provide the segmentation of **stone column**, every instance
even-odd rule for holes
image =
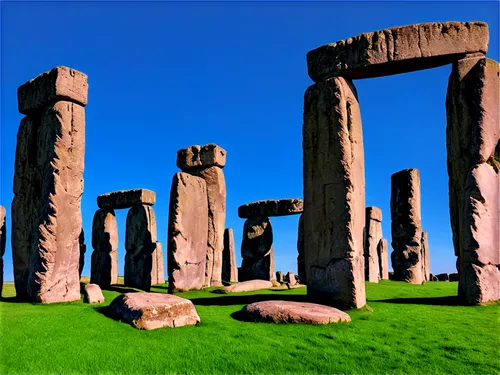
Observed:
[[[238,277],[236,263],[236,258],[234,242],[234,234],[232,228],[226,228],[224,234],[224,244],[223,259],[222,276],[222,280],[232,282],[238,282]]]
[[[85,261],[86,246],[85,241],[84,229],[82,228],[80,233],[79,240],[80,255],[79,258],[79,276],[81,279],[81,275],[84,267]]]
[[[242,260],[241,271],[239,277],[239,281],[244,281],[256,279],[266,280],[270,280],[274,279],[274,265],[273,236],[271,223],[269,217],[249,217],[244,223],[241,250]]]
[[[151,206],[142,204],[133,204],[127,215],[126,226],[126,236],[125,245],[126,251],[124,273],[124,282],[126,286],[137,288],[147,291],[150,290],[152,283],[152,274],[156,274],[153,268],[153,254],[156,249],[157,230],[154,210]]]
[[[19,111],[27,116],[21,120],[17,143],[14,182],[14,199],[12,203],[12,245],[15,283],[17,297],[43,303],[66,302],[80,299],[79,271],[79,239],[82,223],[80,203],[83,190],[84,153],[85,149],[85,116],[84,107],[87,103],[87,75],[66,67],[57,67],[18,87],[18,98]]]
[[[427,232],[422,232],[421,247],[422,270],[424,282],[425,281],[430,281],[430,270],[429,255],[428,234]]]
[[[377,248],[379,259],[380,271],[380,275],[382,280],[388,280],[389,278],[388,254],[388,243],[387,239],[383,238],[379,241]]]
[[[380,263],[378,251],[378,247],[379,243],[382,238],[382,228],[381,224],[382,218],[382,213],[380,209],[376,207],[366,207],[366,224],[364,232],[364,248],[365,270],[365,279],[366,281],[378,283],[381,277],[380,272]]]
[[[214,144],[210,144],[203,146],[192,146],[178,151],[177,158],[177,166],[184,172],[203,178],[206,182],[206,187],[208,203],[208,235],[206,263],[204,286],[222,286],[222,257],[224,242],[224,236],[226,212],[226,188],[224,174],[222,169],[226,163],[226,156],[227,152],[222,148]]]
[[[459,280],[459,296],[465,303],[475,305],[500,300],[500,201],[499,197],[500,173],[500,93],[499,63],[483,56],[463,59],[453,63],[446,100],[447,118],[447,142],[450,209],[450,215]]]
[[[305,256],[304,251],[305,253],[304,244],[304,216],[302,212],[299,219],[298,232],[297,248],[298,252],[297,261],[298,273],[299,279],[302,284],[307,284],[306,279]]]
[[[365,224],[365,201],[364,156],[361,120],[356,90],[351,81],[340,77],[334,77],[310,86],[305,93],[303,137],[304,185],[304,238],[307,290],[308,296],[323,303],[341,307],[361,307],[366,304],[364,276],[363,231]]]
[[[176,290],[202,289],[205,279],[205,267],[207,256],[207,244],[209,220],[206,181],[202,178],[194,176],[187,173],[176,173],[173,178],[170,196],[168,238],[168,267],[169,289],[170,294]]]
[[[162,242],[156,242],[156,247],[152,255],[153,256],[154,264],[152,271],[155,274],[152,274],[152,285],[160,284],[164,284],[165,282],[164,260]]]
[[[1,297],[3,286],[3,270],[4,272],[3,256],[5,252],[5,248],[7,235],[6,224],[6,211],[4,207],[0,205],[0,297]]]
[[[117,260],[118,240],[118,231],[114,209],[98,209],[94,215],[92,227],[92,246],[94,250],[91,259],[91,272],[90,283],[99,285],[103,289],[109,288],[113,284],[118,284],[118,264]]]
[[[415,284],[421,284],[423,280],[421,252],[422,227],[421,218],[420,187],[420,175],[418,169],[406,169],[391,175],[391,217],[392,243],[393,251],[391,255],[392,265],[394,271],[393,280],[400,281],[404,281]]]

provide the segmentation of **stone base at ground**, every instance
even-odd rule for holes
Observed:
[[[271,281],[263,280],[250,280],[242,282],[225,287],[224,286],[223,291],[227,293],[245,292],[271,288],[273,287],[273,283]]]
[[[102,291],[98,284],[86,284],[84,290],[84,302],[87,302],[91,304],[97,304],[104,303],[105,299],[102,293]]]

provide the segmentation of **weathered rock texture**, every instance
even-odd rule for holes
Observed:
[[[129,324],[138,329],[149,330],[165,327],[169,327],[173,328],[188,325],[196,325],[201,321],[193,304],[190,300],[169,294],[157,293],[142,293],[129,293],[123,294],[115,298],[110,305],[111,313],[118,319]]]
[[[228,286],[223,288],[223,292],[228,293],[245,292],[271,288],[273,287],[273,283],[271,281],[263,280],[248,280],[239,283]]]
[[[84,302],[86,302],[92,304],[99,304],[104,303],[105,299],[102,293],[102,291],[98,284],[87,284],[84,288]]]
[[[81,279],[81,275],[85,264],[85,258],[86,248],[84,232],[83,228],[82,227],[79,237],[79,247],[80,251],[79,260],[79,276]]]
[[[428,237],[428,233],[426,232],[422,232],[421,247],[421,255],[422,263],[421,261],[422,268],[422,272],[424,281],[430,281],[430,267],[429,252]]]
[[[223,255],[222,276],[222,280],[232,282],[238,282],[238,276],[236,264],[236,257],[234,241],[234,234],[232,228],[227,228],[224,232],[224,246]]]
[[[221,147],[215,144],[208,144],[204,146],[194,145],[184,149],[179,150],[177,153],[177,167],[184,171],[193,168],[216,166],[222,168],[225,166],[227,152]]]
[[[244,224],[241,249],[242,260],[241,271],[239,275],[239,281],[254,280],[252,279],[271,280],[274,278],[274,253],[272,244],[273,242],[273,235],[271,223],[268,217],[253,217],[246,220]]]
[[[363,231],[365,224],[365,202],[364,157],[361,120],[356,91],[351,82],[342,78],[333,78],[309,87],[305,94],[303,135],[304,187],[304,238],[307,290],[308,296],[327,304],[345,307],[363,307],[366,303],[364,280]]]
[[[156,192],[146,189],[140,188],[139,189],[125,190],[117,191],[103,194],[97,197],[97,203],[99,208],[118,209],[131,208],[134,204],[153,205],[156,203]]]
[[[161,242],[156,242],[156,247],[152,254],[152,260],[153,262],[151,274],[151,285],[162,284],[166,283],[165,282],[164,260],[163,251],[163,247]]]
[[[285,216],[299,214],[303,212],[303,203],[302,199],[296,198],[291,199],[269,200],[256,201],[238,207],[238,217],[246,219],[252,217],[262,217]]]
[[[307,53],[308,72],[313,81],[318,82],[328,77],[339,76],[350,79],[376,77],[419,70],[449,64],[470,54],[478,54],[483,55],[487,52],[489,37],[487,24],[482,22],[435,22],[396,27],[374,32],[367,32],[345,40],[322,46]]]
[[[205,278],[205,267],[207,251],[208,221],[208,205],[205,179],[185,173],[176,173],[173,178],[170,196],[168,240],[168,265],[169,287],[171,292],[176,289],[181,290],[202,289]]]
[[[449,281],[449,274],[447,273],[441,273],[443,274],[439,274],[436,276],[439,281]]]
[[[389,279],[389,275],[388,252],[388,243],[387,239],[383,238],[378,242],[377,249],[379,260],[380,272],[380,276],[382,280],[387,280]]]
[[[454,63],[450,77],[446,102],[447,112],[447,143],[450,207],[450,214],[459,280],[458,295],[465,303],[474,305],[500,300],[500,200],[499,196],[500,174],[500,82],[498,62],[485,58],[469,58]]]
[[[422,227],[421,218],[420,185],[420,175],[418,169],[406,169],[391,175],[391,219],[392,241],[393,251],[391,255],[392,265],[394,271],[393,280],[400,281],[404,281],[416,284],[421,284],[423,280],[421,252]]]
[[[304,237],[304,217],[302,213],[299,219],[298,230],[297,251],[298,249],[297,263],[297,267],[298,275],[302,283],[306,283],[306,275],[305,260]]]
[[[286,276],[285,277],[286,282],[290,284],[292,286],[296,284],[297,282],[295,276],[293,272],[287,272]]]
[[[5,248],[7,235],[6,224],[6,211],[4,207],[0,205],[0,297],[1,297],[3,286],[3,273],[4,269],[3,260],[3,256],[5,252]]]
[[[94,250],[91,257],[91,272],[90,283],[98,285],[102,288],[106,289],[113,284],[117,284],[118,280],[118,263],[117,259],[118,253],[118,231],[115,213],[113,209],[98,209],[94,215],[92,227],[92,246]]]
[[[244,317],[249,320],[254,320],[266,322],[279,323],[321,324],[325,324],[342,322],[347,323],[351,321],[350,317],[347,313],[329,306],[318,305],[320,304],[298,302],[284,301],[262,301],[247,305],[241,311]]]
[[[152,274],[156,274],[153,268],[153,254],[156,250],[157,238],[156,220],[154,210],[150,205],[134,204],[130,209],[127,215],[126,226],[126,236],[125,245],[126,251],[124,273],[124,285],[149,291],[152,284]]]
[[[378,250],[379,244],[382,238],[382,227],[381,223],[382,219],[382,213],[380,209],[376,207],[366,207],[366,224],[364,232],[364,248],[365,270],[365,279],[366,281],[378,283],[381,278],[380,269],[380,262]]]
[[[42,74],[18,89],[19,110],[28,116],[21,120],[18,136],[16,155],[14,183],[14,199],[12,203],[12,245],[16,293],[19,298],[46,303],[80,300],[79,269],[79,239],[82,223],[80,204],[83,187],[83,178],[85,143],[85,115],[83,105],[87,104],[87,79],[86,75],[65,67],[58,67],[49,72]]]
[[[277,271],[276,274],[276,281],[280,283],[284,283],[285,281],[284,275],[281,271]]]

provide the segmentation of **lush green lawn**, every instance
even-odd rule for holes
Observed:
[[[353,322],[346,324],[315,326],[241,322],[231,316],[248,303],[264,299],[305,300],[304,288],[282,291],[261,291],[227,296],[203,291],[178,294],[193,301],[202,320],[199,326],[140,331],[104,316],[102,307],[77,302],[68,304],[48,305],[19,304],[7,297],[0,305],[1,328],[0,339],[0,374],[162,374],[166,373],[227,374],[384,374],[500,374],[500,304],[478,307],[455,306],[456,283],[434,282],[422,286],[389,281],[378,284],[367,284],[368,308],[349,312]],[[107,306],[119,291],[104,291]],[[14,295],[13,286],[8,284],[4,288],[4,297]],[[159,286],[153,291],[166,292],[166,286]]]

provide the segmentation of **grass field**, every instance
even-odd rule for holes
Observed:
[[[78,302],[53,305],[18,304],[10,296],[15,295],[12,284],[4,285],[4,299],[0,304],[1,329],[0,338],[0,374],[7,374],[300,374],[500,374],[500,304],[478,307],[456,306],[456,283],[434,282],[423,285],[412,285],[400,282],[384,281],[379,284],[367,283],[368,307],[350,312],[352,323],[317,326],[242,322],[231,316],[246,304],[264,299],[305,300],[305,288],[282,291],[262,291],[232,295],[214,294],[210,290],[189,292],[177,294],[193,301],[201,318],[201,325],[171,329],[167,328],[150,331],[139,331],[126,324],[110,319],[103,314],[103,308]],[[107,305],[121,292],[128,289],[117,287],[115,291],[104,291]],[[153,291],[166,293],[166,285],[158,285]]]

